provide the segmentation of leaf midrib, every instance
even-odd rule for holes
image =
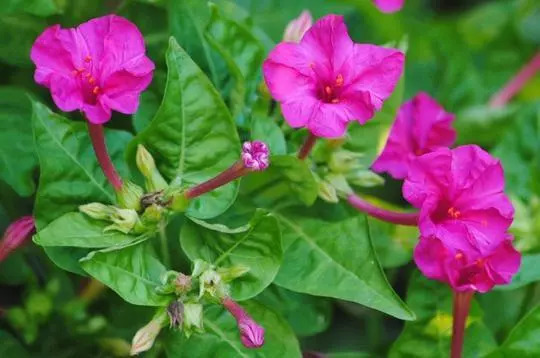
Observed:
[[[106,195],[109,200],[113,201],[113,197],[109,194],[83,166],[71,154],[53,134],[48,126],[46,126],[40,115],[36,114],[36,116],[47,133],[52,139],[55,144],[64,152],[66,156],[72,160],[84,173],[96,187]]]
[[[206,319],[204,321],[206,326],[209,326],[212,331],[220,338],[224,341],[230,346],[242,357],[249,358],[249,356],[247,355],[238,348],[224,333],[218,326],[213,324],[210,320]]]
[[[345,271],[348,275],[352,275],[354,279],[355,279],[363,283],[364,286],[369,289],[369,291],[373,293],[378,297],[388,304],[393,305],[392,302],[375,290],[364,280],[358,276],[352,271],[347,268],[337,261],[324,250],[311,240],[309,236],[304,232],[302,228],[296,225],[289,220],[285,218],[280,214],[274,213],[278,218],[289,226],[302,237],[303,237],[306,242],[320,252],[332,262],[339,267]]]

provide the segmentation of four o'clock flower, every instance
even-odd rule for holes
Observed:
[[[311,14],[308,10],[303,10],[299,17],[291,21],[287,26],[284,33],[283,41],[287,42],[291,42],[298,43],[302,38],[307,31],[312,25],[313,22]]]
[[[456,132],[451,126],[455,116],[447,112],[432,98],[428,94],[421,92],[412,99],[406,102],[400,107],[395,121],[390,131],[387,142],[382,152],[373,164],[372,169],[377,173],[387,172],[396,179],[404,179],[408,172],[409,162],[418,156],[428,153],[440,148],[449,147],[455,142]]]
[[[391,13],[399,11],[403,6],[405,1],[406,0],[373,0],[376,6],[381,12],[386,13]]]
[[[342,16],[329,15],[320,19],[308,30],[299,43],[282,42],[273,49],[263,64],[263,72],[266,83],[273,98],[280,103],[284,118],[294,128],[306,127],[314,135],[320,137],[339,137],[345,133],[348,122],[357,121],[362,124],[373,117],[393,91],[403,71],[404,54],[398,50],[366,44],[355,44],[350,38]]]
[[[243,345],[248,348],[261,348],[264,344],[264,328],[257,324],[239,304],[227,297],[222,302],[224,307],[233,315],[237,322],[238,327]]]
[[[482,254],[489,254],[507,239],[507,230],[512,223],[514,210],[510,201],[504,192],[504,180],[503,169],[500,162],[476,145],[467,145],[452,149],[440,149],[417,158],[410,166],[408,176],[404,183],[403,190],[404,197],[414,206],[420,209],[419,218],[419,228],[422,236],[439,238],[445,242],[451,242],[457,250],[466,250],[472,245]]]
[[[75,28],[63,29],[58,25],[47,28],[36,40],[31,50],[31,59],[36,64],[35,78],[36,82],[50,89],[54,101],[61,110],[67,112],[78,109],[84,112],[88,121],[94,124],[102,124],[110,119],[112,110],[127,114],[134,114],[139,104],[139,94],[151,83],[154,64],[145,54],[145,47],[143,37],[135,25],[126,19],[115,15],[109,15],[99,18],[93,19]]]

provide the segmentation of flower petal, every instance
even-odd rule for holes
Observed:
[[[406,0],[374,0],[374,2],[376,6],[381,12],[386,13],[391,13],[399,11],[403,6],[405,1]]]

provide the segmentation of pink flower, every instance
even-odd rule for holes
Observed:
[[[456,132],[451,126],[455,116],[447,112],[432,98],[427,94],[421,92],[412,99],[401,106],[391,130],[385,147],[371,168],[376,172],[387,172],[396,179],[404,179],[407,175],[410,161],[419,156],[444,147],[449,147],[455,142]]]
[[[261,348],[264,344],[264,328],[257,324],[248,314],[243,308],[230,298],[225,298],[223,301],[223,306],[233,315],[237,322],[241,337],[241,340],[244,346],[248,348]]]
[[[25,216],[10,224],[5,232],[2,240],[0,243],[0,263],[13,251],[22,245],[26,240],[35,230],[35,225],[34,220],[32,216]]]
[[[302,38],[307,31],[312,25],[313,20],[311,14],[308,10],[304,10],[299,17],[290,21],[285,30],[283,38],[283,41],[287,42],[291,42],[298,43]]]
[[[244,164],[244,167],[255,171],[261,171],[266,169],[269,165],[269,151],[268,147],[263,141],[256,141],[250,142],[244,142],[242,149],[242,160]]]
[[[94,124],[102,124],[110,119],[112,110],[131,115],[137,110],[140,93],[150,84],[155,64],[145,55],[145,47],[143,37],[135,25],[124,18],[114,15],[108,15],[82,24],[76,28],[62,29],[59,24],[48,28],[36,39],[31,51],[31,58],[37,67],[34,76],[36,82],[50,89],[54,101],[61,110],[67,112],[79,109],[85,113],[88,120]]]
[[[494,285],[506,284],[510,282],[513,275],[518,271],[522,257],[513,247],[511,241],[512,237],[509,235],[489,253],[482,253],[472,245],[465,249],[454,244],[453,240],[446,240],[439,238],[422,236],[414,252],[414,258],[417,265],[424,275],[429,278],[446,282],[456,291],[473,291],[486,292],[492,289]]]
[[[454,249],[466,252],[471,246],[482,255],[489,255],[507,239],[507,230],[512,223],[514,210],[510,201],[504,192],[504,180],[503,169],[500,162],[476,145],[465,145],[452,150],[445,148],[420,156],[410,164],[408,176],[404,183],[403,190],[404,197],[414,206],[420,209],[419,216],[419,228],[422,236],[427,238],[434,237],[442,241],[446,247],[450,242]]]
[[[293,128],[307,127],[316,137],[338,137],[344,135],[348,122],[355,120],[362,124],[371,118],[393,91],[402,73],[404,60],[404,54],[398,50],[366,44],[355,44],[349,36],[342,16],[329,15],[320,19],[308,30],[299,43],[282,42],[273,49],[263,64],[263,71],[266,83],[273,98],[280,102],[283,116]]]
[[[391,13],[399,11],[403,6],[405,1],[406,0],[373,0],[376,6],[381,12],[386,13]]]

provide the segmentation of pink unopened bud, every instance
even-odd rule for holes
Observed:
[[[0,243],[0,263],[13,251],[22,245],[25,241],[35,229],[34,217],[30,216],[25,216],[12,223],[7,229],[4,234],[2,241]]]
[[[236,319],[241,337],[242,344],[248,348],[261,348],[264,344],[264,328],[257,324],[242,307],[230,298],[225,298],[223,301],[223,305],[234,317]]]
[[[244,142],[242,150],[242,160],[246,168],[256,171],[261,171],[266,169],[269,165],[269,151],[268,146],[264,142],[258,140],[251,142]]]
[[[312,25],[313,20],[311,14],[308,10],[304,10],[299,17],[289,22],[285,30],[284,34],[283,41],[288,42],[293,42],[298,43],[306,32]]]

